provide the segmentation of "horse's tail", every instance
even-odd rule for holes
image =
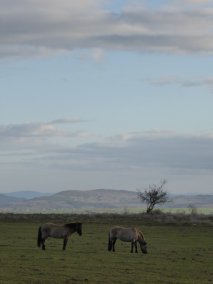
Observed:
[[[110,233],[109,232],[108,243],[108,251],[111,251],[112,247],[112,242],[110,237]]]
[[[42,238],[42,234],[41,225],[38,229],[37,243],[37,246],[40,247],[41,245]]]

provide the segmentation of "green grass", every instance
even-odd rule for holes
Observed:
[[[118,220],[106,218],[106,220],[98,219],[91,221],[86,220],[83,223],[83,234],[80,238],[77,234],[72,236],[68,243],[66,251],[62,251],[62,240],[56,239],[47,239],[45,252],[36,247],[36,239],[39,223],[26,220],[24,221],[0,221],[0,284],[9,283],[54,283],[89,283],[93,284],[97,283],[116,284],[166,283],[189,283],[198,284],[213,283],[213,264],[212,260],[213,252],[212,240],[213,232],[213,227],[200,225],[194,226],[189,225],[185,226],[148,224],[144,225],[138,220]],[[140,253],[136,254],[130,254],[130,244],[117,241],[116,246],[116,253],[107,252],[107,246],[108,230],[112,224],[120,224],[125,225],[134,225],[139,227],[143,231],[148,243],[148,255]]]

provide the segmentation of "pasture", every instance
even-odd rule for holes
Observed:
[[[69,240],[67,246],[66,251],[62,251],[62,239],[48,239],[46,242],[46,251],[43,251],[36,246],[37,231],[38,227],[42,222],[29,219],[21,220],[0,220],[0,284],[29,283],[52,283],[103,283],[110,284],[114,283],[125,284],[158,283],[189,283],[198,284],[213,283],[213,264],[212,260],[213,252],[213,227],[205,225],[162,225],[154,223],[144,223],[138,219],[124,218],[98,218],[87,218],[79,220],[83,224],[81,237],[75,234]],[[108,252],[107,248],[108,238],[108,233],[110,226],[115,225],[136,226],[142,230],[148,245],[148,254],[144,256],[141,252],[130,254],[130,243],[126,243],[117,241],[116,246],[116,253]],[[71,216],[69,222],[74,221]]]

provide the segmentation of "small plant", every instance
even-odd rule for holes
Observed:
[[[197,215],[198,211],[197,212],[197,207],[193,204],[189,204],[188,207],[191,211],[191,215]]]

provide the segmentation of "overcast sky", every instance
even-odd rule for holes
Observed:
[[[211,0],[146,0],[10,0],[0,0],[0,193],[24,190],[34,190],[44,192],[55,192],[74,189],[85,190],[100,188],[142,190],[150,184],[158,184],[163,179],[167,180],[166,190],[172,193],[213,193],[213,4]]]

